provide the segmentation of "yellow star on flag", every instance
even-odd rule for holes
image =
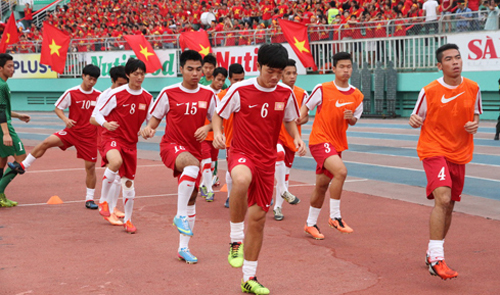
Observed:
[[[50,50],[50,55],[53,55],[55,53],[59,56],[60,56],[59,49],[63,46],[60,46],[56,44],[54,39],[52,39],[52,44],[49,45],[49,47],[51,51]]]
[[[198,52],[202,55],[205,56],[209,54],[210,52],[210,46],[206,47],[204,47],[200,44],[199,43],[201,50]]]
[[[304,47],[306,41],[305,40],[301,42],[296,39],[298,38],[294,37],[294,41],[295,41],[294,45],[301,53],[303,52],[310,53],[310,51],[309,50],[305,48],[305,45]]]
[[[140,53],[144,55],[147,61],[148,61],[148,57],[152,55],[154,55],[154,53],[148,52],[148,48],[147,47],[143,47],[140,43],[141,50]]]
[[[7,38],[6,43],[9,43],[10,39],[10,33],[7,33]]]

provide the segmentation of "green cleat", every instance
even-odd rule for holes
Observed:
[[[0,196],[0,207],[12,207],[17,205],[17,202],[11,201],[7,199],[4,193],[1,193]]]
[[[258,282],[256,277],[251,277],[247,282],[243,282],[243,280],[242,279],[241,288],[242,292],[247,293],[249,293],[261,295],[265,295],[270,293],[269,289],[265,287],[261,284]]]
[[[239,242],[235,242],[230,244],[230,249],[228,257],[228,261],[231,266],[235,268],[237,268],[242,267],[244,259],[243,248],[243,243]]]

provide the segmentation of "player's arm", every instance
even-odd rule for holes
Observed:
[[[417,102],[411,116],[410,117],[409,121],[409,125],[414,128],[419,128],[422,126],[425,119],[427,107],[425,91],[426,90],[422,89],[417,100]]]
[[[301,125],[307,123],[309,119],[309,110],[305,104],[301,107],[300,112],[300,117],[296,120],[296,124],[299,125]]]
[[[351,110],[345,110],[344,113],[344,120],[345,118],[348,122],[348,124],[352,126],[356,124],[360,117],[363,111],[363,103],[359,103],[361,104],[356,108],[354,112]]]
[[[159,125],[161,121],[162,120],[155,117],[156,116],[151,116],[151,117],[148,122],[146,127],[140,130],[140,136],[141,136],[145,139],[151,138],[154,137],[156,130]]]
[[[223,132],[223,118],[216,113],[218,112],[215,112],[212,117],[212,127],[214,134],[213,146],[218,149],[225,149],[225,144],[226,140],[224,135]]]
[[[22,121],[28,123],[30,121],[31,117],[29,115],[15,112],[13,111],[11,111],[11,117],[13,118],[17,118]]]
[[[218,149],[226,149],[226,139],[223,133],[223,119],[228,119],[232,113],[240,111],[240,100],[239,93],[237,90],[238,87],[231,87],[226,93],[225,95],[217,105],[216,110],[213,114],[212,119],[212,127],[214,134],[213,146]]]
[[[285,112],[284,119],[283,123],[288,133],[294,140],[294,144],[298,152],[299,156],[304,156],[306,153],[305,144],[301,138],[296,122],[297,118],[299,114],[299,110],[297,102],[293,93],[289,98],[287,104],[285,108]]]
[[[145,139],[154,137],[156,130],[164,116],[166,116],[169,111],[169,100],[165,90],[162,90],[154,103],[150,104],[150,108],[148,112],[149,113],[148,117],[150,117],[146,127],[140,130],[139,134]]]
[[[97,126],[101,126],[109,131],[113,131],[120,127],[119,126],[118,122],[114,121],[108,122],[105,118],[117,105],[116,100],[116,96],[113,95],[111,96],[100,97],[97,104],[92,113],[90,120],[90,124]]]
[[[322,86],[323,85],[320,84],[316,85],[312,92],[310,96],[308,96],[304,97],[303,104],[300,109],[300,116],[298,120],[297,119],[297,124],[300,125],[307,123],[309,118],[309,110],[312,110],[319,105],[322,104]]]
[[[71,104],[71,93],[67,90],[58,100],[55,104],[55,109],[54,111],[59,118],[64,122],[67,128],[70,128],[74,126],[77,122],[67,117],[64,113],[64,109],[68,108]]]
[[[466,131],[470,134],[476,134],[479,126],[479,115],[482,114],[482,103],[481,92],[479,88],[478,91],[476,99],[474,115],[473,120],[466,123],[464,127]]]
[[[205,140],[208,134],[212,129],[212,125],[211,121],[212,121],[213,112],[215,111],[215,107],[217,98],[216,99],[215,93],[210,101],[210,103],[207,112],[207,119],[211,122],[201,127],[196,130],[194,136],[197,141],[201,142]]]
[[[7,101],[8,97],[6,93],[6,89],[1,88],[3,89],[0,89],[0,126],[2,130],[3,134],[3,144],[6,146],[12,146],[12,139],[10,135],[10,133],[8,129],[7,118]]]

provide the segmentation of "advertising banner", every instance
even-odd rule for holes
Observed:
[[[43,78],[47,78],[56,79],[59,75],[51,69],[50,66],[40,64],[40,54],[12,54],[14,61],[14,74],[12,78],[28,78],[32,79]]]
[[[500,31],[486,31],[482,32],[477,32],[452,35],[448,36],[448,43],[453,43],[458,45],[463,61],[463,71],[498,71],[500,68]]]

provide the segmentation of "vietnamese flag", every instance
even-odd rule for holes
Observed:
[[[158,57],[154,51],[150,43],[146,39],[143,35],[124,35],[124,37],[127,42],[131,47],[138,59],[144,62],[146,66],[146,73],[153,73],[160,69],[162,69],[162,65]]]
[[[190,32],[183,32],[180,34],[179,43],[183,52],[186,48],[199,52],[203,57],[213,52],[209,41],[207,31],[192,31]]]
[[[8,45],[14,44],[18,42],[19,42],[19,36],[17,28],[15,21],[14,13],[12,11],[12,13],[4,29],[4,30],[0,43],[0,53],[5,53]]]
[[[298,57],[302,63],[304,67],[312,67],[313,71],[317,71],[317,67],[314,61],[310,48],[307,31],[307,27],[305,24],[279,19],[279,24],[281,28],[285,38],[292,48],[295,53]]]
[[[43,39],[41,51],[40,63],[42,64],[51,66],[52,70],[61,74],[63,73],[66,64],[67,54],[69,46],[71,39],[68,33],[62,31],[51,25],[47,22],[44,22],[43,27]]]

